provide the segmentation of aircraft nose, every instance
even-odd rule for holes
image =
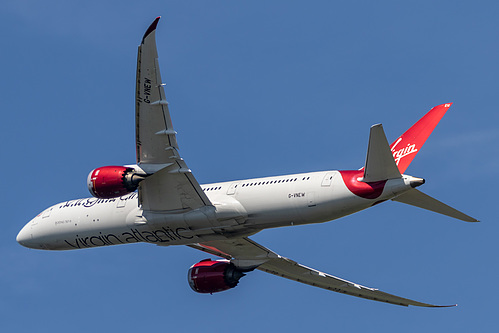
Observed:
[[[21,245],[25,247],[32,248],[34,248],[32,241],[32,237],[31,228],[28,224],[21,229],[16,238],[16,241]]]

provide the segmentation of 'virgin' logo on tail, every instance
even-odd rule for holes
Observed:
[[[397,165],[399,165],[400,160],[404,157],[417,152],[418,150],[415,144],[409,144],[405,147],[401,149],[397,150],[395,150],[396,146],[402,141],[402,138],[399,138],[393,145],[391,149],[394,158]]]

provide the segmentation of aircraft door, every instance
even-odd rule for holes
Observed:
[[[328,172],[324,177],[321,184],[322,187],[327,187],[331,186],[333,180],[336,174],[335,172]]]
[[[239,184],[239,182],[237,183],[232,183],[229,188],[227,192],[227,195],[234,195],[236,192],[237,188]]]
[[[125,207],[126,203],[126,200],[122,200],[124,199],[121,197],[118,198],[117,208],[121,208]]]

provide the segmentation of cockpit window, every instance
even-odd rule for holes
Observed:
[[[52,210],[52,207],[47,209],[42,213],[42,218],[46,218],[49,217]]]

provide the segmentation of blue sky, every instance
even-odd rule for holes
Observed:
[[[5,1],[0,12],[2,123],[4,228],[0,234],[0,331],[137,331],[142,330],[193,331],[301,331],[305,330],[391,332],[451,331],[455,332],[490,331],[497,327],[495,302],[499,295],[495,285],[499,276],[495,196],[497,184],[499,117],[494,101],[497,95],[499,6],[495,1],[456,2],[452,1],[271,1],[186,1],[43,1]],[[189,266],[208,256],[187,247],[162,248],[144,244],[77,251],[48,252],[25,249],[14,241],[22,226],[46,207],[62,201],[89,196],[86,186],[87,173],[98,166],[134,163],[134,101],[136,50],[145,30],[156,16],[162,15],[156,35],[163,79],[182,155],[200,183],[331,169],[357,169],[364,163],[370,125],[382,122],[390,142],[408,128],[433,106],[452,101],[453,105],[406,173],[427,179],[421,190],[483,221],[478,224],[468,224],[392,201],[330,223],[264,231],[254,236],[255,240],[286,257],[337,276],[404,297],[437,304],[459,304],[457,308],[441,309],[404,308],[341,295],[254,271],[242,279],[237,289],[210,296],[195,294],[188,286],[186,276]]]

